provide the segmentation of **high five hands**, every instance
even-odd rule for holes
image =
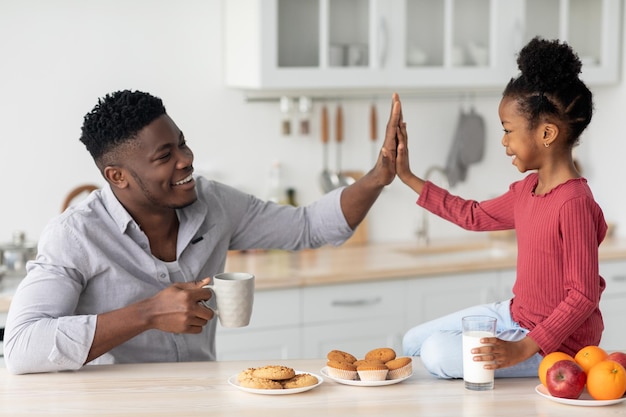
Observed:
[[[395,164],[396,173],[400,180],[412,189],[419,194],[422,192],[424,181],[412,173],[409,162],[408,137],[406,126],[406,122],[403,121],[401,106],[399,96],[395,93],[393,94],[394,107],[396,102],[399,108],[400,116],[393,128],[395,128],[395,135],[397,146],[397,154]],[[388,124],[388,132],[390,128]]]

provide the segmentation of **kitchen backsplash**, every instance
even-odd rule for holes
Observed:
[[[51,217],[59,213],[64,197],[72,188],[85,183],[103,184],[103,179],[78,138],[83,116],[95,105],[97,98],[111,91],[128,88],[148,91],[163,98],[169,114],[184,132],[195,155],[195,171],[263,197],[267,191],[268,172],[274,161],[280,161],[284,187],[294,187],[299,204],[307,204],[320,196],[319,176],[324,165],[320,131],[320,100],[312,103],[308,134],[300,129],[296,102],[288,136],[283,134],[284,115],[278,101],[250,103],[241,92],[223,86],[221,26],[222,3],[193,0],[182,2],[122,1],[76,2],[72,0],[60,0],[53,3],[37,2],[37,13],[32,12],[34,1],[3,3],[0,18],[0,39],[13,39],[0,44],[3,62],[0,68],[0,112],[3,129],[0,150],[4,197],[0,230],[0,242],[9,241],[14,231],[20,229],[35,241]],[[625,84],[595,90],[595,115],[576,155],[607,218],[618,223],[617,234],[624,233],[626,222],[626,194],[614,191],[621,178],[618,169],[626,152],[626,141],[619,135],[626,99]],[[431,165],[445,165],[460,111],[465,104],[465,92],[441,97],[412,95],[404,101],[404,118],[408,125],[412,169],[422,176]],[[468,198],[484,199],[505,191],[511,181],[521,178],[500,144],[502,130],[497,114],[499,93],[475,97],[473,104],[485,121],[485,153],[481,162],[468,168],[467,180],[456,185],[453,191]],[[369,116],[372,103],[377,107],[378,148],[381,144],[390,105],[391,89],[387,97],[365,97],[361,100],[327,100],[330,122],[329,163],[335,167],[334,110],[341,103],[345,125],[341,161],[343,169],[366,172],[372,165],[372,143],[369,130]],[[414,204],[417,196],[397,179],[380,197],[368,217],[369,241],[411,241],[423,211]],[[467,233],[433,218],[431,228],[433,236],[461,236]],[[101,28],[113,25],[116,29],[103,34]],[[145,8],[152,10],[146,19]]]

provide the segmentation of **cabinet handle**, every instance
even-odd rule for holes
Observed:
[[[357,307],[368,306],[378,304],[383,300],[380,296],[375,298],[367,299],[345,300],[334,300],[331,302],[331,306],[336,307]]]
[[[616,282],[626,282],[626,275],[619,275],[611,277],[611,281]]]
[[[378,34],[378,53],[379,67],[383,68],[385,64],[387,52],[388,42],[388,34],[386,21],[384,17],[381,17],[379,21]]]

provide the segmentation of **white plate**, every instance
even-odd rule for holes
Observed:
[[[317,384],[300,388],[286,389],[256,389],[239,386],[238,374],[232,375],[228,380],[229,384],[243,391],[256,394],[271,395],[281,395],[294,394],[303,392],[308,391],[317,387],[323,383],[323,378],[318,375],[308,372],[295,370],[296,374],[307,373],[317,378],[318,382]]]
[[[347,385],[358,386],[380,386],[391,385],[399,383],[409,378],[413,375],[412,373],[405,377],[389,380],[375,381],[371,381],[351,380],[343,379],[334,377],[328,374],[327,367],[321,368],[321,374],[326,377],[336,382]]]
[[[594,400],[585,389],[578,399],[570,399],[555,397],[550,394],[548,390],[543,384],[540,384],[535,387],[535,391],[542,396],[556,402],[564,404],[580,406],[605,406],[619,403],[625,401],[626,397],[622,397],[617,399],[611,400]]]

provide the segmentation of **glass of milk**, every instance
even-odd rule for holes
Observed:
[[[480,342],[480,338],[490,337],[494,337],[496,333],[496,318],[485,316],[467,316],[462,318],[462,324],[463,334],[462,338],[463,360],[463,377],[466,389],[475,390],[489,390],[493,389],[494,383],[494,371],[485,369],[483,366],[491,362],[479,361],[474,361],[474,357],[480,355],[475,355],[471,353],[472,348],[488,345]]]

